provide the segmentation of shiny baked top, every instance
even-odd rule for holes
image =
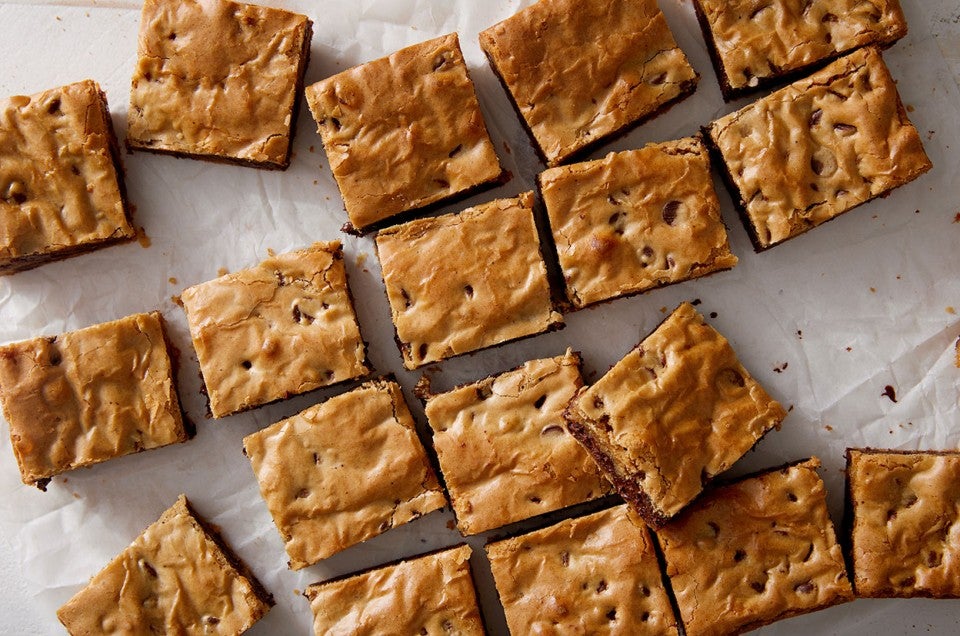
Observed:
[[[378,232],[376,244],[396,332],[406,367],[411,369],[450,357],[548,330],[562,324],[562,316],[554,310],[533,216],[533,192],[526,192],[515,198],[495,200],[457,213],[414,221]]]
[[[729,468],[769,430],[778,426],[786,414],[739,362],[728,340],[707,324],[690,303],[683,303],[654,331],[591,386],[580,391],[565,413],[571,426],[585,429],[587,446],[608,459],[600,465],[612,471],[611,480],[622,491],[624,481],[640,490],[650,509],[638,505],[636,512],[654,527],[677,513],[701,492],[704,483]],[[637,500],[627,492],[624,497],[632,504]]]
[[[708,491],[677,518],[657,533],[686,633],[691,636],[717,636],[742,633],[786,617],[854,600],[843,557],[827,508],[825,487],[816,470],[821,463],[816,458]]]
[[[446,505],[446,500],[417,436],[414,422],[397,383],[376,379],[244,438],[244,450],[250,459],[264,499],[284,542],[293,569],[301,569],[344,549]]]
[[[712,123],[707,129],[722,157],[749,221],[756,246],[764,249],[804,232],[864,202],[916,178],[931,167],[915,127],[908,120],[894,82],[877,48],[864,48],[843,57],[808,78],[792,84]]]
[[[687,138],[676,141],[648,145],[641,149],[609,154],[602,159],[549,169],[538,176],[570,302],[579,308],[598,302],[701,276],[735,266],[737,258],[731,253],[712,180],[706,147],[699,138]]]
[[[622,505],[586,516],[562,521],[554,525],[513,538],[491,543],[486,547],[499,596],[512,634],[568,634],[652,635],[677,634],[677,622],[661,579],[661,573],[652,541],[646,528],[633,525],[627,515],[627,506]]]
[[[94,464],[119,456],[187,440],[160,314],[137,314],[53,337],[41,337],[0,347],[0,398],[23,482],[43,487],[50,477],[71,469]]]
[[[365,344],[362,340],[348,289],[340,241],[316,243],[306,249],[270,257],[258,265],[185,289],[181,296],[214,417],[219,417],[367,374]]]
[[[655,0],[540,0],[503,21],[481,32],[480,44],[511,96],[547,163],[553,167],[585,147],[655,113],[669,102],[692,91],[698,77],[675,40]]]
[[[465,535],[474,534],[598,497],[611,491],[611,487],[587,453],[565,430],[562,417],[563,410],[582,383],[579,368],[579,356],[568,350],[563,356],[529,361],[517,369],[442,393],[429,396],[425,410],[433,432],[433,443],[453,505],[460,531]]]
[[[907,34],[907,24],[898,0],[696,0],[703,18],[709,27],[715,50],[728,86],[735,91],[757,87],[763,79],[775,78],[861,46],[872,44],[890,44]]]
[[[434,203],[498,178],[502,171],[483,119],[473,85],[469,77],[456,32],[399,50],[392,55],[351,68],[306,88],[306,95],[352,225],[359,230],[398,214]]]
[[[850,449],[848,453],[847,473],[852,514],[852,556],[855,586],[858,595],[883,597],[892,596],[960,597],[960,513],[956,504],[960,499],[960,454],[953,452],[940,453],[863,451]]]
[[[279,9],[224,0],[144,0],[138,42],[138,60],[132,80],[127,142],[130,147],[224,159],[279,168],[288,166],[293,112],[298,88],[308,58],[311,27],[308,17]]]
[[[356,636],[373,636],[381,634],[442,635],[483,636],[484,632],[469,566],[470,547],[463,545],[431,554],[414,558],[345,578],[309,586],[305,592],[314,613],[314,635],[319,636],[342,633]]]
[[[225,552],[218,539],[211,535],[181,494],[176,503],[93,578],[56,613],[73,636],[93,634],[167,634],[202,635],[209,634],[238,635],[247,630],[268,612],[273,601],[252,578],[235,566],[236,558]]]
[[[95,82],[87,80],[27,96],[15,96],[0,102],[0,275],[20,270],[10,262],[18,258],[51,256],[87,245],[134,237],[135,233],[127,218],[111,146],[113,138],[112,125],[105,97]]]

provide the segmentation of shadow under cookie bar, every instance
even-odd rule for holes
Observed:
[[[757,251],[764,250],[805,232],[871,199],[888,195],[890,191],[917,178],[932,167],[916,129],[909,120],[893,80],[877,48],[864,48],[842,57],[806,79],[800,80],[704,127],[704,133],[715,154],[734,201]]]
[[[133,149],[269,169],[288,168],[304,75],[309,59],[313,23],[305,16],[275,8],[233,2],[229,0],[146,0],[143,7],[138,42],[138,60],[132,81],[126,146]]]
[[[53,337],[42,337],[0,347],[0,402],[9,425],[12,444],[24,483],[44,489],[52,477],[65,471],[96,464],[116,457],[186,441],[191,436],[184,423],[177,394],[173,367],[159,311],[147,314],[137,314]]]
[[[11,97],[0,104],[3,123],[0,127],[0,276],[12,274],[120,242],[132,240],[136,234],[131,222],[118,147],[105,95],[96,82],[85,80],[32,95]]]

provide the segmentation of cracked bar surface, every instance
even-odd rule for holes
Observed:
[[[677,621],[663,584],[653,542],[646,527],[636,527],[628,518],[627,506],[623,505],[583,517],[566,520],[552,526],[513,538],[491,543],[486,547],[499,596],[504,608],[510,633],[515,635],[557,633],[661,636],[678,634]]]
[[[130,222],[117,146],[105,95],[94,81],[87,80],[27,96],[15,96],[0,102],[0,276],[11,274],[101,247],[133,239],[136,233]]]
[[[483,636],[484,631],[469,564],[471,549],[466,544],[345,577],[309,586],[303,594],[310,602],[314,615],[313,629],[316,636],[331,634],[351,634],[355,636],[372,636],[380,634],[440,635]]]
[[[137,314],[53,337],[41,337],[0,347],[0,399],[23,482],[44,489],[52,477],[65,471],[95,464],[120,456],[184,441],[189,437],[183,422],[161,316],[157,311],[149,314]]]
[[[690,636],[727,636],[746,632],[791,616],[806,613],[854,600],[844,561],[827,508],[825,486],[816,471],[821,462],[814,458],[793,465],[767,472],[709,491],[657,533],[685,631]]]
[[[911,597],[960,598],[960,535],[960,453],[955,451],[913,452],[864,449],[847,449],[847,473],[848,513],[851,517],[851,557],[853,565],[854,587],[858,596],[875,597]]]
[[[306,88],[306,95],[352,226],[359,231],[397,215],[445,200],[499,179],[502,170],[486,128],[473,85],[469,77],[456,32],[406,48],[386,57],[349,69]]]
[[[58,618],[73,636],[85,636],[89,634],[181,634],[189,636],[207,634],[238,635],[246,631],[268,612],[274,601],[210,526],[193,511],[185,496],[181,495],[175,504],[102,570],[81,590],[57,611]]]
[[[414,423],[397,382],[376,379],[244,438],[244,450],[250,459],[262,495],[285,544],[291,569],[300,569],[446,505],[446,500],[417,436]]]
[[[874,198],[884,196],[892,190],[915,179],[932,167],[916,129],[909,121],[892,78],[877,48],[862,48],[838,60],[808,78],[792,84],[716,121],[705,129],[722,160],[733,198],[745,221],[757,250],[763,250],[800,234]]]
[[[677,44],[655,0],[541,0],[479,34],[481,46],[516,107],[543,158],[551,166],[557,166],[572,155],[660,112],[668,105],[694,92],[698,77]]]
[[[732,268],[738,260],[731,252],[716,193],[713,186],[707,149],[699,138],[686,138],[676,141],[648,145],[642,149],[609,154],[605,158],[546,170],[538,178],[563,274],[568,299],[577,308]]]
[[[270,257],[258,265],[186,289],[181,296],[209,399],[212,416],[218,418],[311,390],[367,375],[366,347],[360,333],[348,288],[340,241],[316,243],[306,249]]]
[[[425,410],[433,433],[433,442],[461,532],[465,535],[474,534],[609,494],[613,490],[592,459],[564,428],[562,414],[568,402],[582,385],[579,356],[569,350],[562,356],[530,361],[516,369],[428,397]]]
[[[554,309],[533,215],[533,192],[525,192],[515,198],[500,199],[456,213],[414,221],[380,231],[376,237],[376,245],[398,341],[406,368],[411,369],[454,356],[559,328],[563,323],[562,316]]]
[[[293,131],[298,107],[298,98],[309,56],[312,25],[308,17],[278,9],[223,0],[146,0],[143,7],[138,42],[138,62],[132,79],[127,147],[196,158],[226,161],[264,168],[284,169],[289,165]]]
[[[726,100],[753,90],[862,46],[874,44],[888,46],[907,34],[907,24],[898,0],[696,0],[695,5]]]
[[[786,414],[739,362],[728,340],[707,324],[689,303],[683,303],[653,332],[590,387],[579,390],[564,414],[569,431],[583,444],[637,515],[655,529],[688,505],[714,477],[730,467],[773,428],[778,428]]]

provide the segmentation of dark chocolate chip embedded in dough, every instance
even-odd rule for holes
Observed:
[[[676,220],[678,211],[681,205],[681,202],[676,200],[672,200],[664,205],[662,212],[662,218],[666,224],[672,226]]]
[[[835,123],[833,127],[836,132],[846,135],[849,135],[857,132],[857,127],[850,124],[842,123]]]
[[[537,398],[534,403],[534,407],[538,409],[542,408],[546,400],[546,393],[538,398]]]
[[[48,106],[47,111],[50,114],[61,114],[61,99],[53,99]]]
[[[796,592],[806,594],[813,592],[815,590],[815,586],[810,582],[808,581],[803,583],[799,584],[794,588]]]
[[[811,114],[809,119],[809,123],[810,127],[816,126],[821,121],[823,112],[820,108],[814,110]]]
[[[824,166],[822,162],[818,159],[814,157],[810,161],[810,165],[813,172],[818,175],[822,174]]]

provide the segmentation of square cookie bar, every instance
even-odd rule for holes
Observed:
[[[218,0],[144,0],[138,43],[138,61],[132,80],[127,145],[132,148],[186,157],[232,162],[261,168],[284,169],[289,165],[293,133],[306,66],[309,58],[312,25],[308,17],[275,8]]]
[[[292,569],[299,569],[446,505],[446,500],[417,436],[414,422],[396,381],[373,380],[244,438],[244,452],[250,458],[262,495],[285,544]]]
[[[319,636],[336,633],[351,634],[455,634],[463,636],[483,636],[484,631],[469,564],[471,549],[466,544],[402,561],[396,564],[378,567],[365,572],[309,586],[304,594],[310,602],[314,615],[314,635]]]
[[[87,80],[28,96],[16,96],[0,102],[0,275],[11,274],[98,248],[134,238],[136,233],[130,222],[117,144],[105,95],[94,81]]]
[[[887,194],[892,190],[916,178],[931,168],[916,128],[909,122],[894,82],[877,48],[864,48],[843,57],[808,78],[796,82],[710,124],[705,130],[719,154],[735,205],[742,216],[757,250],[769,248],[831,219],[864,202]]]
[[[755,0],[695,0],[694,6],[717,73],[723,95],[728,100],[742,94],[771,84],[856,48],[872,44],[888,46],[907,34],[907,24],[898,0],[774,0],[759,2]]]
[[[160,313],[133,315],[53,337],[41,337],[0,347],[0,400],[10,431],[12,445],[24,483],[44,490],[52,477],[65,471],[95,464],[117,457],[188,440],[191,432],[185,428],[177,393],[173,368]]]
[[[709,491],[657,534],[687,636],[715,636],[739,634],[782,619],[854,600],[839,544],[827,509],[825,486],[816,471],[821,464],[816,458],[747,478]]]
[[[89,583],[57,611],[58,618],[72,635],[105,634],[174,634],[195,635],[208,634],[239,635],[247,630],[268,612],[274,601],[212,528],[193,511],[185,496],[181,495],[175,504],[92,579]]]
[[[444,393],[428,395],[425,411],[434,434],[433,443],[452,502],[460,531],[465,535],[474,534],[592,499],[611,492],[611,487],[589,455],[564,428],[562,414],[568,402],[582,385],[579,355],[568,350],[563,356],[530,361],[518,368]]]
[[[502,170],[486,128],[473,85],[469,77],[456,32],[406,48],[386,57],[349,69],[306,88],[306,95],[353,229],[363,231],[397,215],[469,193],[500,178]]]
[[[580,390],[565,412],[569,431],[585,446],[633,510],[651,527],[658,528],[698,496],[706,483],[730,467],[771,429],[778,428],[786,413],[779,403],[772,399],[740,363],[728,341],[708,324],[689,303],[683,303],[653,332],[590,387]]]
[[[956,451],[932,452],[911,452],[865,449],[847,449],[847,513],[850,523],[850,548],[855,591],[859,597],[911,597],[960,598],[960,530],[957,503],[960,498],[960,454]]]
[[[677,621],[665,589],[653,542],[646,527],[637,527],[628,519],[627,506],[622,505],[583,517],[565,520],[552,526],[513,538],[491,543],[486,547],[499,596],[504,608],[511,635],[551,633],[633,635],[677,635]]]
[[[515,198],[497,200],[456,213],[414,221],[378,232],[376,245],[398,341],[406,368],[412,369],[454,356],[524,337],[561,328],[563,318],[554,308],[533,214],[533,192],[526,192]]]
[[[213,416],[218,418],[322,387],[357,378],[369,373],[365,344],[361,336],[348,287],[340,241],[314,243],[310,248],[271,257],[256,266],[188,288],[181,295]]]
[[[480,33],[480,45],[508,93],[542,158],[552,167],[622,131],[656,115],[694,91],[698,76],[677,44],[655,0],[541,0]]]
[[[641,149],[609,154],[603,159],[549,169],[539,175],[538,181],[549,218],[569,301],[577,308],[732,268],[738,260],[731,252],[716,193],[713,186],[707,149],[699,138],[686,138],[681,140],[649,145]]]

